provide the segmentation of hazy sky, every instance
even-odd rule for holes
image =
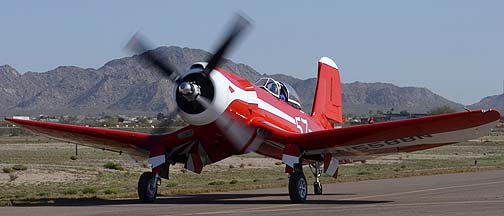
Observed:
[[[140,30],[157,45],[172,45],[211,50],[236,11],[242,11],[254,20],[253,28],[238,47],[228,57],[237,62],[248,64],[261,73],[285,73],[302,79],[316,77],[317,61],[322,56],[332,57],[340,68],[343,82],[387,82],[402,86],[426,87],[447,98],[465,104],[472,104],[489,95],[502,94],[504,75],[504,1],[442,1],[438,0],[406,1],[217,1],[66,1],[1,1],[0,6],[0,64],[8,64],[22,72],[31,71],[44,72],[61,65],[72,65],[97,68],[110,60],[128,55],[122,48],[135,31]]]

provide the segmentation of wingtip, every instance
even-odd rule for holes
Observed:
[[[494,109],[489,109],[487,110],[482,110],[483,113],[490,113],[493,117],[494,119],[499,120],[501,117],[501,115],[499,111]]]
[[[332,59],[328,57],[324,57],[320,58],[319,62],[322,63],[323,63],[334,68],[339,69],[335,62]]]

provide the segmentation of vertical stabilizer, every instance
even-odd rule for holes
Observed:
[[[326,57],[322,57],[318,63],[318,79],[312,111],[312,116],[318,119],[324,127],[329,128],[333,128],[334,123],[343,123],[342,110],[342,105],[341,84],[340,80],[339,69],[332,59]]]

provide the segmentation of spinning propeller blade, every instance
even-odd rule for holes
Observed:
[[[139,56],[142,57],[153,65],[158,68],[162,75],[166,76],[170,81],[176,82],[176,79],[179,75],[173,66],[166,62],[162,60],[160,56],[155,55],[153,51],[151,51],[152,47],[148,41],[142,36],[140,32],[137,32],[129,41],[126,46],[127,49],[134,53],[139,54],[144,54]]]
[[[262,144],[263,138],[261,134],[255,134],[255,128],[245,124],[235,119],[230,114],[226,112],[219,114],[213,107],[208,99],[201,96],[197,96],[196,100],[210,111],[211,115],[219,115],[216,121],[216,124],[224,135],[238,152],[245,153],[251,152],[257,150],[258,145]]]
[[[238,15],[235,19],[234,24],[228,31],[227,37],[222,40],[218,49],[214,53],[212,57],[208,60],[208,64],[203,72],[204,74],[208,76],[212,70],[220,64],[225,55],[239,37],[244,30],[250,25],[250,22],[242,16]]]

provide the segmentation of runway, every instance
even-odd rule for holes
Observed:
[[[109,200],[101,200],[59,201],[55,204],[42,206],[10,207],[0,208],[0,215],[108,215],[214,215],[304,215],[399,215],[504,215],[504,171],[489,171],[483,172],[441,175],[366,181],[324,185],[324,195],[320,196],[312,195],[312,186],[306,204],[290,204],[286,188],[281,188],[247,191],[165,197],[159,198],[156,204],[141,204],[135,199]]]

